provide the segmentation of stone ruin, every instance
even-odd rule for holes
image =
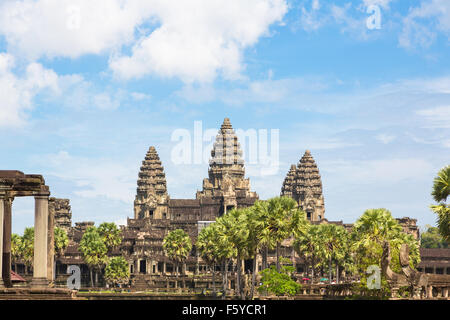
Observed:
[[[391,290],[392,298],[396,298],[400,288],[407,287],[409,291],[410,297],[414,299],[439,297],[448,298],[448,293],[450,286],[450,275],[426,274],[415,270],[410,267],[409,248],[407,244],[402,244],[399,253],[399,260],[401,268],[401,273],[395,273],[390,267],[391,255],[390,244],[386,241],[383,245],[383,251],[381,261],[381,272],[385,277]]]

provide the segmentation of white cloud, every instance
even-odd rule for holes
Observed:
[[[399,37],[399,46],[410,49],[417,47],[421,47],[425,48],[430,46],[437,38],[438,32],[442,33],[450,39],[450,2],[447,0],[425,0],[420,3],[419,7],[411,8],[408,14],[403,20],[403,29]]]
[[[255,44],[261,36],[268,35],[270,25],[281,20],[287,11],[287,3],[283,0],[258,0],[236,1],[220,0],[198,1],[165,1],[152,1],[152,12],[161,25],[148,35],[143,37],[134,45],[130,56],[119,55],[111,58],[110,65],[115,74],[125,79],[136,78],[149,74],[155,74],[165,77],[179,77],[185,82],[206,82],[211,81],[219,74],[228,79],[238,79],[243,68],[242,61],[243,50]]]
[[[56,93],[59,90],[58,85],[58,76],[51,70],[46,69],[41,65],[37,63],[32,63],[27,66],[23,76],[17,76],[13,71],[15,64],[15,60],[12,55],[0,52],[0,127],[11,127],[24,125],[25,111],[33,108],[33,99],[39,93],[44,90],[49,89]]]
[[[133,40],[134,29],[137,24],[141,23],[148,11],[142,10],[138,5],[139,1],[107,0],[94,1],[84,0],[25,0],[23,1],[5,1],[0,6],[0,33],[5,36],[9,50],[31,59],[35,59],[43,56],[52,57],[60,56],[76,58],[84,54],[98,54],[110,49],[116,48]]]
[[[126,79],[152,74],[167,77],[179,77],[185,82],[213,80],[218,74],[230,79],[238,79],[243,68],[242,56],[245,49],[254,45],[260,37],[269,35],[269,25],[281,21],[288,8],[286,0],[253,0],[239,1],[217,0],[191,0],[187,1],[171,0],[101,0],[97,1],[83,0],[26,0],[20,1],[13,0],[0,3],[0,34],[5,36],[9,52],[33,60],[45,56],[50,58],[57,57],[77,58],[86,54],[110,54],[110,66],[116,75]],[[129,56],[120,52],[125,45],[132,46],[132,52]]]

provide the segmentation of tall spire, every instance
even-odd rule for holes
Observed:
[[[289,171],[283,183],[283,184],[281,192],[281,196],[283,196],[292,197],[295,186],[296,172],[296,165],[292,164]]]
[[[167,187],[164,169],[161,162],[155,147],[151,146],[142,162],[137,183],[137,192],[134,204],[135,204],[135,219],[147,217],[156,217],[157,205],[166,203],[168,198],[167,191]]]
[[[307,214],[308,219],[315,221],[319,221],[323,219],[325,210],[321,178],[317,165],[309,150],[306,150],[303,156],[296,167],[292,165],[290,170],[287,175],[283,184],[281,195],[289,196],[297,201],[302,210],[304,210]]]
[[[211,154],[210,167],[215,168],[219,167],[223,169],[232,167],[236,170],[242,171],[242,176],[244,173],[244,169],[242,155],[242,151],[239,144],[238,139],[234,131],[230,122],[229,118],[225,118],[223,123],[217,135]]]
[[[245,179],[245,175],[244,162],[242,158],[242,151],[236,135],[229,118],[225,118],[218,132],[211,154],[211,158],[209,163],[208,178],[203,180],[203,190],[197,193],[197,198],[202,198],[207,197],[224,199],[227,198],[227,202],[231,203],[230,206],[234,205],[237,193],[242,196],[257,197],[256,193],[250,191],[250,184],[249,179]]]

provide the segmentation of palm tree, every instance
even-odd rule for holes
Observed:
[[[267,201],[262,201],[258,200],[253,204],[253,209],[256,215],[256,219],[261,227],[260,244],[259,243],[260,250],[262,257],[262,268],[263,270],[267,268],[268,249],[274,249],[275,245],[273,239],[272,234],[269,227],[269,210],[268,212],[269,207]]]
[[[55,226],[54,231],[54,239],[55,255],[58,257],[62,256],[65,249],[67,248],[69,241],[67,234],[65,230]]]
[[[245,209],[233,209],[218,219],[222,225],[223,225],[226,237],[232,245],[235,250],[237,263],[236,284],[236,290],[239,296],[243,299],[244,295],[242,276],[242,263],[247,253],[247,249],[246,245],[248,240],[249,233],[249,229],[247,227],[247,222],[248,222]]]
[[[332,280],[332,264],[334,260],[336,267],[336,282],[340,281],[339,280],[339,264],[344,260],[346,256],[347,244],[347,231],[343,227],[332,224],[323,224],[319,226],[319,235],[322,240],[321,243],[321,250],[322,256],[327,263],[328,261],[329,277],[330,284]]]
[[[222,266],[222,287],[223,292],[222,299],[226,299],[225,298],[227,294],[228,280],[228,269],[231,259],[237,257],[237,251],[234,247],[229,238],[229,233],[227,229],[227,225],[226,219],[222,216],[217,219],[216,222],[210,225],[211,229],[211,236],[213,237],[214,251],[218,258]]]
[[[248,236],[246,244],[247,250],[247,258],[251,259],[253,260],[252,267],[252,274],[250,294],[250,299],[253,299],[256,280],[257,268],[257,258],[258,252],[261,248],[263,241],[263,232],[265,225],[264,220],[265,216],[264,211],[260,211],[259,204],[257,204],[251,207],[250,207],[245,210],[246,223],[245,223],[248,229]]]
[[[216,231],[217,228],[214,223],[200,230],[196,244],[202,258],[210,267],[212,271],[213,290],[214,294],[216,293],[215,280],[215,264],[221,260],[218,243],[218,235]]]
[[[276,245],[276,260],[277,272],[280,272],[280,250],[281,242],[291,236],[292,232],[292,226],[296,224],[292,220],[299,217],[297,203],[291,197],[276,197],[268,200],[268,218],[266,230],[266,237],[271,238]]]
[[[20,249],[25,266],[25,274],[27,274],[27,270],[28,268],[32,268],[33,264],[34,252],[34,227],[29,227],[24,230],[24,235],[22,236],[21,249]]]
[[[190,238],[188,234],[184,230],[180,229],[175,229],[177,230],[170,231],[163,241],[163,246],[164,250],[169,258],[175,263],[176,268],[176,272],[177,282],[179,277],[179,265],[184,261],[185,261],[189,254],[192,249],[192,243]]]
[[[445,202],[450,193],[450,165],[448,165],[440,170],[434,180],[432,192],[432,195],[435,201],[439,203],[440,202]]]
[[[314,283],[315,269],[323,252],[323,244],[321,236],[318,225],[314,225],[308,224],[304,233],[299,233],[296,237],[294,241],[294,248],[297,253],[302,256],[310,263],[312,271],[311,279]]]
[[[438,202],[438,205],[432,205],[431,208],[438,216],[438,222],[439,231],[446,241],[450,241],[450,206],[445,203],[450,193],[450,164],[440,170],[434,180],[432,192],[432,195],[435,201]]]
[[[413,268],[415,263],[416,265],[420,259],[418,243],[412,236],[404,234],[401,227],[388,210],[384,209],[370,209],[365,211],[363,215],[355,222],[352,232],[352,248],[354,252],[359,271],[364,278],[367,266],[374,264],[379,264],[383,250],[383,243],[388,242],[392,250],[391,268],[398,271],[400,267],[398,260],[398,254],[401,244],[406,243],[410,246],[410,259]]]
[[[97,286],[98,280],[98,273],[101,269],[108,261],[107,253],[108,249],[99,233],[97,228],[94,226],[89,226],[83,235],[79,245],[79,249],[83,256],[84,260],[89,267],[90,270],[91,286],[94,286],[93,277],[93,270],[95,270],[95,276],[96,280],[95,283]]]
[[[121,244],[122,240],[121,230],[119,229],[115,223],[111,223],[105,222],[101,224],[100,224],[98,228],[98,231],[106,246],[108,250],[108,255],[111,255],[112,251]]]
[[[15,270],[17,273],[17,264],[22,257],[22,250],[21,252],[22,244],[22,238],[21,236],[16,234],[12,234],[11,239],[11,252],[12,264],[13,262],[16,266],[15,265]]]

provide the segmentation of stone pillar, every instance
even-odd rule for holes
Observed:
[[[52,206],[53,208],[49,209],[48,220],[48,240],[47,245],[48,251],[47,272],[47,278],[50,283],[53,283],[55,276],[54,272],[55,266],[55,258],[54,237],[54,218],[55,210],[54,212],[54,206]]]
[[[3,230],[4,212],[4,199],[1,195],[0,197],[0,271],[2,271],[3,267]],[[4,287],[2,272],[0,272],[0,288]]]
[[[3,202],[4,207],[3,214],[3,236],[2,269],[2,276],[5,287],[12,287],[11,276],[11,247],[12,225],[12,206],[13,198],[5,198]]]
[[[47,249],[48,235],[48,196],[35,196],[35,219],[34,228],[35,232],[34,247],[34,258],[32,287],[48,287],[47,272],[47,257],[48,253]]]

